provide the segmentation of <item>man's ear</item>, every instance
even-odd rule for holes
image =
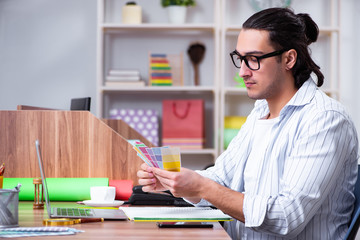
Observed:
[[[291,70],[295,64],[297,59],[297,53],[295,49],[291,49],[287,51],[286,51],[284,55],[285,61],[284,60],[286,70]]]

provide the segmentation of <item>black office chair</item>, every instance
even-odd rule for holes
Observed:
[[[356,200],[355,201],[354,208],[352,216],[350,225],[347,233],[345,237],[345,240],[354,240],[360,226],[360,165],[358,165],[358,178],[356,183],[355,186],[354,192]]]
[[[77,110],[90,111],[91,99],[90,97],[86,97],[84,98],[75,98],[71,99],[71,103],[70,110]]]

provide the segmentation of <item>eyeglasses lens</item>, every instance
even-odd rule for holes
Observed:
[[[230,56],[232,56],[232,60],[234,64],[237,68],[241,68],[242,61],[244,60],[247,67],[248,67],[252,70],[256,70],[259,69],[259,63],[258,59],[254,56],[249,55],[249,56],[240,57],[240,56],[235,53],[234,53]]]

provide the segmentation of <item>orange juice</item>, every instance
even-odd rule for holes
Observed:
[[[0,189],[4,188],[3,187],[3,176],[0,176]]]

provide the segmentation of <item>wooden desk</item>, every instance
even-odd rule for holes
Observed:
[[[142,222],[120,221],[115,221],[105,220],[104,222],[88,223],[69,225],[67,226],[86,231],[75,235],[63,236],[36,237],[39,239],[86,239],[134,239],[138,240],[153,239],[159,240],[178,239],[184,240],[189,239],[220,240],[231,239],[219,223],[214,222],[214,229],[159,229],[155,222]],[[43,226],[42,220],[48,218],[46,210],[33,210],[32,207],[33,202],[24,202],[19,203],[19,223],[20,227],[26,227]],[[75,203],[55,203],[51,205],[71,207],[74,206],[80,206]],[[27,238],[16,238],[19,239],[34,239],[28,236]]]

